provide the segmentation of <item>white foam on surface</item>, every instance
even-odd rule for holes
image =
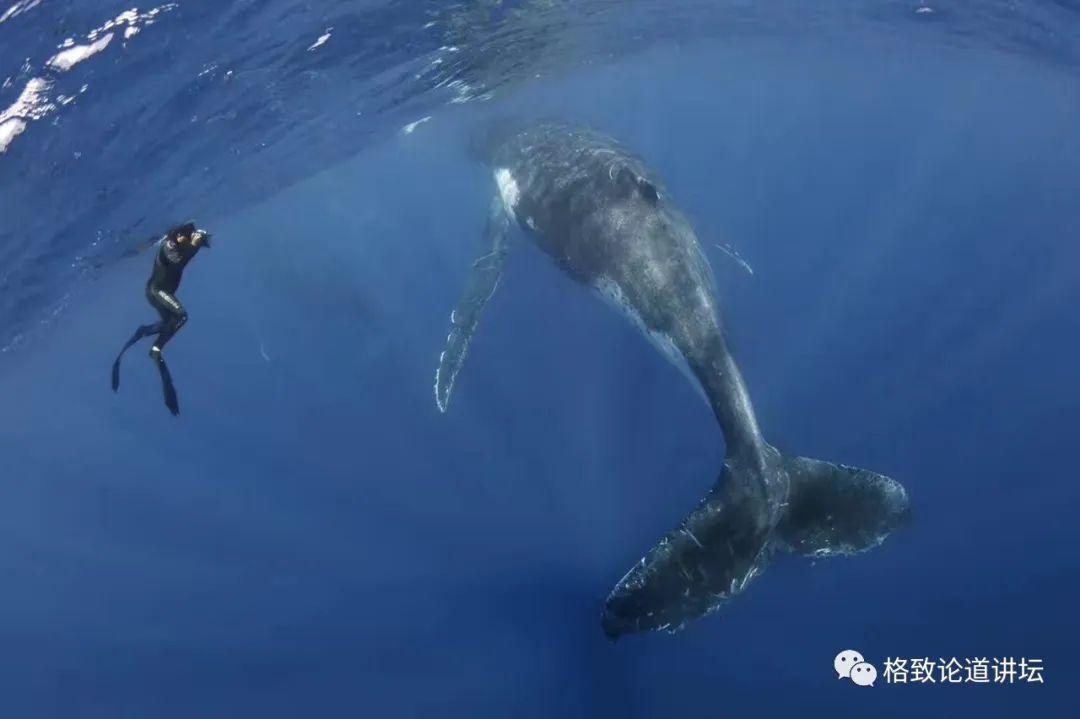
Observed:
[[[114,18],[107,21],[101,26],[90,31],[87,36],[88,40],[95,41],[102,35],[122,26],[125,26],[125,38],[130,37],[138,33],[143,27],[153,25],[160,14],[172,11],[179,6],[175,3],[170,3],[153,8],[145,12],[141,12],[136,8],[122,12]]]
[[[5,153],[15,139],[25,131],[31,121],[40,120],[74,100],[74,95],[58,95],[55,103],[48,96],[55,74],[69,71],[75,66],[104,51],[111,43],[117,31],[122,27],[125,40],[135,36],[144,27],[154,24],[160,15],[178,8],[177,3],[168,3],[143,12],[135,8],[123,12],[86,34],[84,43],[79,43],[72,36],[57,45],[57,52],[45,62],[40,76],[32,78],[27,84],[20,96],[10,107],[0,113],[0,154]],[[42,0],[21,0],[0,15],[0,24],[39,5]],[[33,65],[28,57],[20,71],[27,74],[33,71]],[[78,94],[86,93],[88,85],[82,84]],[[12,81],[10,77],[5,80],[3,87],[9,87]]]
[[[43,1],[41,0],[20,0],[6,10],[0,17],[0,24],[36,7]]]
[[[113,33],[108,33],[94,42],[87,45],[75,45],[63,50],[52,57],[46,63],[49,68],[61,72],[66,72],[76,65],[103,51],[112,41]]]
[[[19,118],[11,118],[0,123],[0,154],[4,154],[13,140],[25,130],[26,126],[26,122]]]
[[[26,130],[28,121],[42,119],[57,107],[48,99],[48,92],[52,84],[44,78],[32,78],[27,84],[14,103],[6,109],[0,113],[0,154],[4,154],[14,140]]]
[[[51,86],[51,82],[45,78],[35,77],[28,81],[22,92],[15,102],[0,114],[0,123],[12,117],[17,117],[29,120],[35,120],[40,119],[49,113],[54,107],[50,101],[47,94]]]

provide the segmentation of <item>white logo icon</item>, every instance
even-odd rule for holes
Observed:
[[[863,656],[856,650],[845,650],[836,655],[834,662],[834,666],[839,678],[849,678],[858,686],[873,686],[877,676],[877,670],[873,665],[865,661]]]
[[[877,671],[874,666],[866,662],[862,662],[851,668],[850,678],[856,685],[863,686],[873,686],[877,676]]]
[[[854,650],[845,650],[836,655],[834,662],[834,667],[837,672],[839,678],[850,678],[851,668],[857,664],[864,663],[864,658],[860,653]]]

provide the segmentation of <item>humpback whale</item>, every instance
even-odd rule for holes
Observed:
[[[779,552],[817,558],[850,555],[876,547],[907,520],[910,504],[904,487],[890,477],[863,469],[784,454],[764,440],[745,383],[726,343],[712,273],[691,225],[658,177],[617,141],[589,128],[557,122],[491,133],[479,146],[496,184],[481,251],[473,263],[466,292],[452,314],[450,331],[436,371],[435,392],[438,407],[445,412],[475,329],[498,284],[507,255],[506,237],[515,224],[569,277],[592,290],[629,317],[660,352],[680,368],[707,400],[723,433],[725,460],[715,485],[681,523],[664,537],[619,580],[605,602],[600,624],[609,638],[652,630],[678,631],[691,621],[714,612],[745,590]]]

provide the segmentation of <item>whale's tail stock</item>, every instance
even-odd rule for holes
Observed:
[[[668,533],[619,581],[607,599],[602,618],[603,631],[613,640],[624,634],[654,630],[676,631],[692,620],[710,614],[740,593],[765,569],[778,550],[810,557],[851,555],[875,547],[907,521],[910,511],[907,493],[900,483],[886,476],[858,468],[805,458],[787,456],[768,446],[761,461],[747,462],[728,457],[714,487],[676,529]]]

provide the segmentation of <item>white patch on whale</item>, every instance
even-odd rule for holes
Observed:
[[[431,116],[426,116],[406,125],[402,128],[402,132],[407,135],[412,133],[422,124],[427,122],[431,120]]]
[[[690,368],[688,362],[671,337],[667,334],[650,329],[616,282],[605,276],[599,276],[594,280],[593,288],[609,305],[628,318],[660,353],[679,369],[708,405],[708,400],[699,381]]]
[[[515,209],[520,199],[520,189],[508,168],[499,168],[494,173],[495,179],[504,208],[509,215],[516,218]]]

